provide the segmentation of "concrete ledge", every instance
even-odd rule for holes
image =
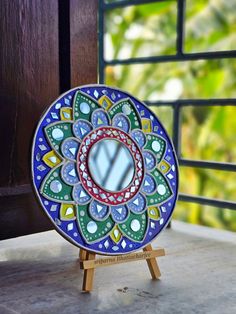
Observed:
[[[68,243],[54,231],[36,234],[0,242],[0,313],[44,314],[97,313],[176,313],[184,313],[188,314],[197,313],[224,314],[236,312],[235,296],[236,292],[236,237],[234,233],[172,221],[172,228],[164,231],[153,244],[154,247],[161,246],[165,247],[167,256],[159,258],[159,263],[162,274],[161,280],[155,281],[150,280],[150,276],[145,262],[141,261],[107,267],[104,276],[104,268],[96,269],[94,291],[90,294],[81,294],[82,272],[79,268],[78,257],[79,249]]]

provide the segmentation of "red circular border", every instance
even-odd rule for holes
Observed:
[[[104,204],[111,205],[119,205],[125,203],[134,197],[138,192],[142,183],[144,176],[144,163],[143,159],[142,154],[139,147],[135,141],[126,133],[120,129],[112,127],[100,127],[89,133],[83,140],[80,145],[77,157],[77,168],[80,178],[82,185],[87,192],[95,199],[100,202]],[[135,164],[135,173],[131,183],[127,188],[123,190],[118,192],[114,192],[108,191],[99,186],[93,179],[89,171],[88,163],[88,159],[89,153],[93,145],[103,139],[116,139],[124,144],[128,148],[130,152],[133,157]]]

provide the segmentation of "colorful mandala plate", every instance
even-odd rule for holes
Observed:
[[[152,241],[168,223],[174,208],[177,196],[178,184],[178,169],[173,147],[169,138],[161,123],[145,105],[130,95],[122,91],[101,85],[79,87],[69,91],[57,99],[49,108],[40,121],[35,134],[32,153],[32,167],[33,181],[36,193],[44,210],[60,233],[75,245],[102,254],[122,254],[137,250]]]

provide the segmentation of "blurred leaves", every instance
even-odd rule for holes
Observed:
[[[142,100],[175,100],[181,98],[192,99],[236,98],[236,59],[213,59],[182,62],[171,62],[152,64],[115,66],[106,68],[106,83],[126,90]],[[176,54],[176,1],[163,2],[134,6],[108,11],[106,18],[106,28],[105,45],[106,59],[121,59]],[[182,135],[182,154],[184,158],[216,161],[223,162],[236,162],[236,107],[228,106],[221,107],[213,106],[201,106],[191,107],[182,108],[182,123],[181,127]],[[184,47],[185,53],[211,51],[220,51],[236,49],[236,0],[186,0],[185,40]],[[236,174],[231,172],[183,167],[180,171],[180,190],[184,193],[234,201],[236,197]],[[223,228],[236,231],[236,211],[229,210],[182,202],[178,202],[173,218],[218,228]],[[163,123],[169,134],[172,134],[172,107],[151,107]]]
[[[228,1],[222,0],[200,0],[196,1],[192,0],[186,0],[186,22],[185,29],[186,33],[185,48],[185,52],[216,51],[236,49],[236,17],[235,13],[236,7],[236,1],[232,0]]]
[[[106,28],[107,32],[105,38],[105,46],[106,44],[105,55],[106,59],[123,59],[135,57],[150,56],[164,53],[167,54],[171,54],[175,53],[175,47],[176,35],[175,31],[176,27],[176,1],[166,1],[168,2],[153,3],[145,5],[132,6],[111,11],[106,16]]]

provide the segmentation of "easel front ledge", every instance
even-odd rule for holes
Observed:
[[[79,257],[80,263],[80,268],[84,271],[82,291],[89,292],[93,289],[94,272],[96,267],[103,267],[112,265],[117,264],[124,263],[141,260],[146,260],[152,279],[154,280],[158,279],[161,275],[159,267],[156,258],[157,257],[165,256],[165,250],[162,248],[153,249],[151,244],[150,244],[143,248],[143,252],[138,252],[122,255],[112,256],[108,256],[96,259],[96,253],[91,252],[80,248],[80,253]]]

